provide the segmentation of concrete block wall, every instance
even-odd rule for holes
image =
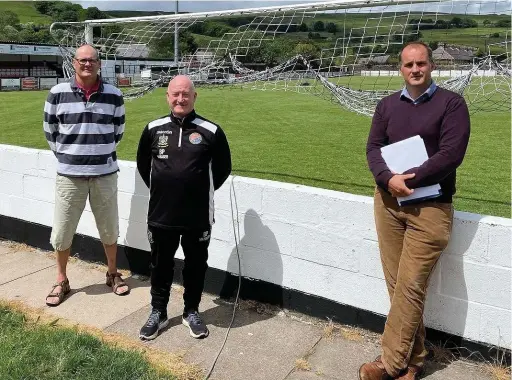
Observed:
[[[376,234],[373,219],[373,198],[310,187],[242,177],[231,177],[215,195],[216,223],[213,228],[209,266],[236,274],[238,270],[235,245],[235,232],[238,240],[244,276],[262,280],[376,313],[385,315],[390,307],[381,267]],[[456,212],[452,238],[432,277],[425,315],[427,326],[475,341],[503,347],[511,347],[511,219]],[[53,215],[56,160],[50,151],[0,145],[0,214],[48,226],[52,225]],[[120,161],[119,181],[120,244],[149,251],[146,233],[146,220],[148,191],[138,174],[134,162]],[[78,227],[78,233],[98,237],[92,214],[88,205]],[[184,258],[180,251],[176,257]]]

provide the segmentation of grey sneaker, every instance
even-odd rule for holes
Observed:
[[[167,315],[157,310],[153,309],[146,323],[141,329],[139,334],[139,338],[143,340],[150,340],[155,339],[158,335],[160,330],[164,329],[169,323],[169,319],[168,321]]]
[[[183,325],[188,326],[189,330],[191,336],[198,339],[201,338],[205,338],[209,335],[209,331],[199,314],[197,310],[193,310],[188,312],[183,313],[182,320]]]

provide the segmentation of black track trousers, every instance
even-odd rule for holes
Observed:
[[[148,237],[151,248],[151,304],[154,309],[166,312],[170,296],[170,291],[174,274],[174,257],[180,243],[180,238],[185,258],[182,274],[184,289],[184,311],[197,310],[202,296],[206,271],[208,267],[207,263],[211,229],[191,230],[175,230],[163,229],[148,225]]]

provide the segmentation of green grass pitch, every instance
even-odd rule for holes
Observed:
[[[249,90],[236,88],[198,88],[197,113],[221,125],[227,134],[232,151],[234,174],[300,184],[371,196],[375,184],[366,164],[365,146],[371,122],[370,118],[349,112],[334,103],[312,96],[290,92]],[[458,172],[455,206],[457,210],[507,217],[511,217],[511,124],[510,111],[500,112],[482,112],[471,115],[472,130],[470,143],[466,157]],[[47,91],[23,92],[0,92],[0,114],[4,116],[0,129],[0,143],[48,149],[42,130],[42,112]],[[117,150],[121,159],[134,160],[141,131],[148,122],[169,112],[163,88],[139,99],[126,102],[126,133]]]

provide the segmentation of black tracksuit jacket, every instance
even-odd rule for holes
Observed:
[[[150,190],[150,196],[148,212],[148,224],[155,227],[167,229],[209,229],[214,221],[214,205],[213,200],[214,192],[225,182],[231,171],[231,158],[229,146],[225,135],[220,127],[192,111],[183,119],[178,119],[172,114],[150,122],[143,130],[137,152],[137,168],[142,178]]]

